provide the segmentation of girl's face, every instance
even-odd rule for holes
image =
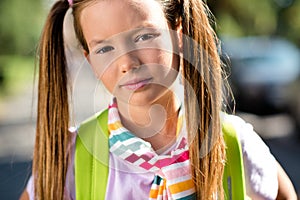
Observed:
[[[160,5],[156,0],[101,0],[87,7],[82,11],[80,20],[84,36],[88,45],[90,55],[85,54],[96,75],[103,83],[108,90],[120,101],[134,105],[139,105],[152,104],[158,101],[166,102],[172,93],[169,88],[176,78],[179,66],[178,45],[178,36],[177,32],[171,31]]]

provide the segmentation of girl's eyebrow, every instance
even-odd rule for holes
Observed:
[[[152,28],[157,27],[150,21],[146,21],[144,22],[140,25],[136,27],[136,29],[147,28]]]
[[[144,28],[155,28],[156,26],[152,23],[149,21],[147,21],[145,22],[140,25],[139,25],[136,27],[128,31],[124,31],[127,32],[131,32],[129,33],[136,32],[137,32]],[[109,38],[107,39],[94,39],[89,42],[89,46],[92,47],[107,41],[108,40],[109,40]]]
[[[90,47],[97,46],[95,45],[100,44],[104,42],[106,40],[101,40],[95,39],[89,42],[89,44]]]

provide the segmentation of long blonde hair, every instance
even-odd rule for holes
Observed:
[[[185,80],[192,87],[185,87],[185,97],[186,117],[190,147],[190,160],[195,183],[197,192],[198,199],[224,199],[222,182],[225,159],[225,145],[221,131],[220,115],[222,98],[222,74],[220,58],[218,54],[217,43],[217,39],[208,19],[209,11],[203,2],[198,0],[183,1],[182,27],[183,33],[189,37],[183,41],[184,48],[183,55],[188,60],[184,62],[183,71]]]
[[[191,167],[197,193],[197,199],[205,200],[214,199],[224,199],[222,182],[225,159],[225,145],[221,131],[220,115],[222,98],[222,76],[221,63],[217,48],[218,40],[210,22],[214,21],[210,17],[212,15],[204,2],[199,0],[174,0],[172,1],[162,0],[167,18],[172,25],[176,26],[181,25],[183,38],[183,73],[185,96],[185,106],[188,135]]]
[[[161,4],[170,25],[174,28],[181,26],[183,35],[183,76],[185,83],[185,105],[188,136],[190,147],[190,161],[198,198],[203,200],[212,199],[223,199],[222,179],[225,156],[225,146],[221,132],[219,113],[221,109],[222,92],[221,87],[222,81],[220,60],[217,48],[217,40],[214,32],[210,25],[209,12],[202,0],[158,0]],[[70,119],[68,101],[68,78],[66,57],[64,50],[63,23],[65,15],[70,6],[67,0],[58,0],[51,9],[44,27],[39,47],[39,77],[38,110],[35,147],[34,151],[33,170],[35,193],[35,199],[64,199],[64,194],[66,174],[69,160],[68,148],[71,141],[68,129]],[[83,49],[88,52],[88,48],[81,29],[80,18],[81,11],[89,4],[98,0],[74,0],[72,5],[74,20],[75,33]]]

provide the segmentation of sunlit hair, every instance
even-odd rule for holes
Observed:
[[[217,39],[209,21],[209,12],[202,0],[159,0],[165,13],[166,18],[173,29],[181,25],[183,36],[183,64],[182,68],[185,88],[185,105],[188,136],[190,147],[190,161],[198,199],[223,199],[222,179],[225,157],[225,146],[221,132],[219,112],[221,111],[222,88],[221,66],[217,48]],[[34,186],[36,199],[64,199],[66,173],[69,161],[69,147],[71,140],[68,130],[70,119],[68,101],[68,74],[66,58],[64,48],[63,23],[66,12],[70,8],[68,0],[62,0],[55,3],[50,12],[44,27],[39,47],[39,77],[38,110],[36,137],[33,165]],[[88,48],[80,24],[80,14],[85,7],[98,0],[74,0],[72,5],[75,33],[83,49],[88,52]]]
[[[167,19],[174,27],[180,25],[182,29],[183,39],[183,73],[185,96],[184,102],[185,106],[188,135],[191,166],[197,193],[197,199],[207,200],[208,199],[223,199],[223,191],[222,182],[225,159],[225,145],[221,131],[220,115],[222,98],[222,76],[221,63],[217,47],[217,38],[210,24],[210,13],[204,2],[197,0],[177,0],[169,1],[165,0],[162,4],[164,7]]]

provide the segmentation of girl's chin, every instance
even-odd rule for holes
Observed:
[[[121,97],[117,97],[117,101],[119,105],[120,103],[124,105],[133,106],[144,106],[151,105],[154,101],[155,103],[156,98],[152,97],[153,98],[147,97],[144,95],[136,94],[132,94],[131,96],[127,98]]]
[[[131,95],[126,94],[115,96],[117,99],[118,104],[122,103],[120,104],[131,106],[150,106],[156,104],[164,104],[164,101],[166,101],[170,100],[170,96],[173,92],[172,93],[168,93],[167,90],[160,88],[153,88],[152,90],[148,90],[136,91],[129,94]]]

